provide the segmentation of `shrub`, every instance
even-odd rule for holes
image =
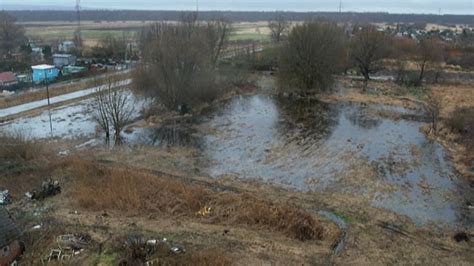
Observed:
[[[346,54],[344,46],[344,35],[341,29],[335,23],[316,21],[308,21],[300,25],[295,26],[291,31],[286,42],[281,49],[279,67],[279,81],[283,89],[290,90],[298,89],[307,92],[317,90],[321,91],[328,90],[333,83],[333,79],[332,75],[342,72],[344,59]]]
[[[0,135],[0,159],[5,160],[22,160],[27,161],[35,159],[42,155],[43,149],[43,145],[39,142],[34,140],[27,135],[23,132],[16,132],[15,134],[5,135]]]
[[[464,133],[466,130],[466,119],[467,121],[465,114],[469,112],[469,108],[464,108],[458,107],[446,118],[445,122],[446,124],[453,132],[458,133]]]
[[[178,181],[167,178],[154,176],[147,173],[133,171],[128,169],[111,169],[95,163],[81,160],[76,160],[71,163],[71,168],[75,183],[74,188],[74,195],[80,205],[84,208],[94,210],[112,209],[127,212],[137,213],[144,212],[156,212],[176,215],[177,214],[188,214],[195,213],[199,208],[205,204],[210,193],[209,189],[196,185],[186,185]]]
[[[285,233],[289,236],[298,239],[302,241],[319,239],[323,239],[323,229],[317,220],[301,208],[287,204],[280,204],[262,200],[246,194],[239,195],[228,193],[214,200],[210,205],[214,206],[213,221],[222,223],[247,225],[276,230]]]

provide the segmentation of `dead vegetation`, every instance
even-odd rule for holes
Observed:
[[[316,219],[311,215],[297,206],[286,204],[280,204],[262,200],[248,194],[225,193],[211,201],[210,206],[214,206],[211,219],[215,222],[229,224],[254,226],[283,232],[290,237],[298,239],[302,241],[311,240],[319,240],[323,238],[324,234],[324,229]]]
[[[80,160],[75,160],[69,164],[74,182],[73,196],[82,208],[95,211],[108,210],[116,210],[136,215],[140,213],[156,213],[173,216],[202,217],[203,222],[230,225],[240,225],[284,233],[286,236],[304,241],[309,240],[321,240],[324,236],[324,230],[319,221],[310,214],[299,207],[285,203],[270,202],[245,193],[225,192],[216,192],[206,186],[186,183],[182,181],[164,177],[158,177],[145,172],[139,172],[128,169],[109,168],[93,162]],[[199,210],[206,207],[210,208],[210,212],[198,214]]]
[[[11,135],[0,135],[0,159],[7,161],[17,160],[28,161],[38,158],[42,153],[44,149],[43,144],[30,138],[28,135],[22,132],[18,132]]]

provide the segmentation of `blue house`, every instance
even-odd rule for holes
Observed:
[[[48,81],[52,81],[56,79],[59,75],[59,69],[55,68],[55,66],[42,64],[44,65],[42,65],[32,66],[33,74],[33,82],[35,83],[39,83],[43,82],[47,79]]]

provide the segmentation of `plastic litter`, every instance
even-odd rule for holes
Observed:
[[[11,196],[8,190],[2,190],[4,191],[0,191],[0,205],[4,205],[11,204],[12,201]]]

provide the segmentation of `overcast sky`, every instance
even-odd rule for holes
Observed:
[[[443,14],[463,14],[474,15],[474,0],[342,0],[342,7],[343,11],[368,11],[372,12],[379,11],[395,13],[429,13],[438,14],[439,10]],[[297,0],[293,1],[289,0],[199,0],[199,4],[200,10],[229,10],[248,11],[252,10],[261,11],[272,11],[276,10],[285,11],[337,11],[339,7],[339,0]],[[81,5],[85,8],[118,9],[192,10],[196,8],[196,0],[82,0]],[[8,9],[39,8],[43,9],[46,8],[63,9],[70,8],[75,5],[75,0],[0,0],[0,7]]]

